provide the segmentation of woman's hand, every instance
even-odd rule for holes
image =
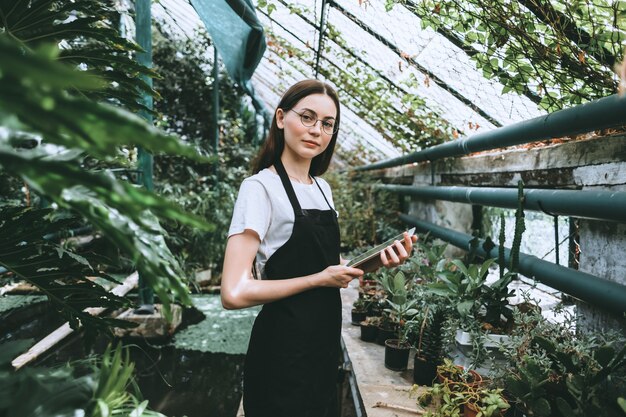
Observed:
[[[347,288],[349,283],[354,279],[363,276],[363,271],[359,269],[340,265],[333,265],[328,267],[320,273],[320,280],[319,285],[325,287]]]
[[[413,243],[417,241],[417,236],[413,235],[409,237],[408,232],[404,232],[404,238],[402,242],[397,240],[391,245],[381,252],[381,260],[384,266],[388,268],[396,267],[402,264],[405,260],[409,258],[413,247]]]

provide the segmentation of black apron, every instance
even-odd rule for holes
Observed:
[[[335,415],[336,389],[341,331],[341,303],[339,288],[325,288],[316,288],[273,302],[265,304],[255,320],[244,367],[244,385],[243,404],[245,417],[330,417]],[[316,180],[317,185],[329,206],[328,210],[301,210],[291,182],[280,160],[274,164],[296,215],[291,238],[267,260],[265,267],[267,279],[286,279],[314,274],[340,262],[340,238],[337,217]]]

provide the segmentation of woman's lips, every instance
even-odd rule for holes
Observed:
[[[317,143],[312,141],[303,140],[303,142],[307,145],[312,147],[316,147],[321,146]]]

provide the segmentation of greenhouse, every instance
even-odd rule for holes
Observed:
[[[243,417],[456,417],[535,416],[626,417],[626,1],[617,0],[80,0],[2,0],[0,10],[0,417]]]

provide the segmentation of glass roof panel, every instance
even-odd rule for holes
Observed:
[[[384,11],[384,1],[335,0],[328,10],[327,21],[339,30],[349,51],[340,46],[326,36],[323,43],[330,49],[321,55],[320,64],[330,71],[345,72],[358,77],[357,69],[345,63],[345,57],[354,54],[361,67],[375,73],[391,87],[385,98],[398,113],[406,111],[401,99],[404,94],[414,95],[423,99],[426,104],[424,111],[437,115],[466,136],[544,114],[529,98],[513,93],[500,94],[503,86],[496,81],[484,78],[467,54],[442,35],[428,28],[422,30],[420,19],[402,5],[396,5],[390,12]],[[274,0],[275,9],[268,18],[266,9],[257,9],[257,15],[269,31],[267,36],[268,48],[252,81],[260,96],[271,111],[284,90],[296,80],[315,77],[315,65],[319,39],[317,27],[320,22],[321,0]],[[343,107],[345,135],[342,142],[343,146],[357,145],[359,140],[364,141],[384,158],[398,155],[399,151],[385,137],[391,134],[383,127],[375,128],[355,112],[363,113],[367,110],[359,107],[359,97],[349,96]],[[188,0],[160,0],[152,5],[154,17],[172,33],[193,38],[195,30],[203,25]],[[283,58],[272,49],[271,32],[281,37],[294,47],[297,53]],[[335,86],[342,97],[351,94],[342,85]],[[414,134],[405,130],[407,136]],[[415,61],[412,65],[407,59]]]

